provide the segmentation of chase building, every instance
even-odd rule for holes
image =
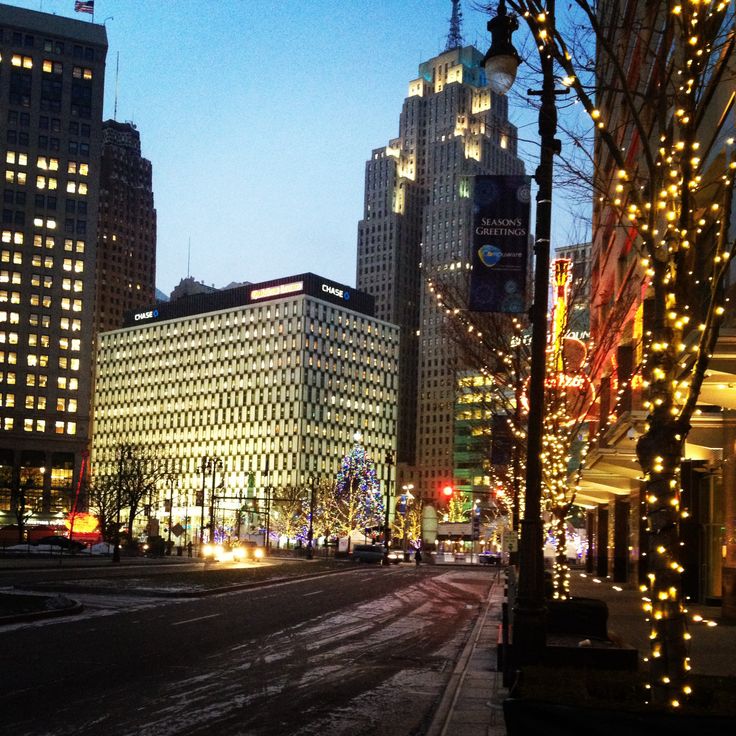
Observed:
[[[387,482],[390,469],[381,460],[395,449],[399,327],[373,317],[373,296],[309,273],[185,298],[127,314],[124,328],[99,335],[91,464],[93,473],[114,475],[123,446],[134,445],[142,454],[156,456],[174,479],[182,504],[196,503],[196,491],[202,487],[204,457],[218,460],[218,486],[227,489],[220,495],[236,497],[249,485],[279,489],[304,486],[308,478],[333,478],[342,456],[350,451],[356,429],[362,432],[368,452],[377,459],[379,479]]]

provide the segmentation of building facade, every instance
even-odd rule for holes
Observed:
[[[473,177],[478,174],[522,174],[525,168],[517,155],[517,131],[507,118],[507,100],[487,89],[481,53],[472,46],[463,46],[456,25],[444,52],[420,65],[418,78],[411,81],[399,120],[399,136],[384,147],[375,149],[366,165],[364,215],[358,226],[357,286],[375,296],[377,317],[401,325],[401,349],[399,391],[398,470],[401,479],[411,480],[424,499],[436,499],[443,484],[453,481],[453,450],[457,371],[461,369],[454,344],[442,328],[443,316],[426,284],[430,278],[465,294],[470,260]]]
[[[382,487],[386,489],[392,470],[383,460],[395,447],[398,380],[399,328],[373,316],[373,297],[309,273],[288,278],[187,297],[129,314],[125,328],[100,334],[95,395],[95,420],[91,461],[93,474],[115,474],[121,447],[131,445],[160,462],[175,481],[177,506],[191,508],[210,503],[197,493],[204,489],[202,460],[205,456],[222,462],[216,493],[227,501],[289,488],[307,488],[309,479],[334,479],[343,456],[353,448],[355,431],[361,431],[366,449],[375,460]],[[193,539],[199,535],[200,522],[195,511],[190,530]]]
[[[96,311],[96,333],[116,329],[122,326],[124,313],[151,304],[155,298],[156,247],[156,215],[152,186],[152,167],[150,162],[141,155],[140,135],[135,125],[108,120],[103,123],[97,258]]]
[[[639,100],[639,128],[626,118],[623,96],[616,83],[610,84],[617,74],[612,62],[599,58],[600,114],[624,156],[625,180],[609,150],[599,140],[595,149],[596,173],[591,270],[591,334],[597,353],[591,369],[599,407],[578,500],[588,507],[588,534],[591,541],[590,569],[618,580],[646,581],[648,540],[641,470],[637,460],[637,442],[647,425],[647,342],[656,321],[647,265],[637,247],[637,231],[621,214],[627,181],[659,191],[646,152],[657,151],[664,139],[645,137],[657,135],[657,119],[670,118],[675,94],[679,55],[674,39],[671,48],[652,39],[677,37],[663,31],[670,12],[657,2],[646,6],[632,1],[600,4],[601,26],[608,35],[609,47],[617,49],[635,100]],[[736,550],[733,519],[736,506],[736,469],[731,458],[736,429],[736,395],[730,380],[736,371],[736,324],[732,311],[726,316],[706,375],[684,449],[681,479],[681,505],[689,511],[681,526],[684,594],[694,600],[718,602],[730,586],[732,616],[736,617]],[[716,42],[711,60],[712,67],[698,98],[705,101],[697,125],[699,181],[712,182],[721,179],[723,159],[734,131],[732,76],[733,61]],[[690,304],[693,332],[683,342],[695,341],[708,295],[697,277],[702,264],[692,262]],[[734,36],[734,10],[731,6],[721,29],[723,39]],[[702,212],[714,204],[698,194],[689,206]],[[732,294],[734,280],[731,272],[724,289]],[[693,368],[684,359],[683,377]],[[708,238],[703,238],[699,251],[705,252]],[[665,230],[664,219],[656,224]]]
[[[0,294],[0,525],[54,520],[70,508],[87,458],[95,291],[94,287],[104,75],[107,45],[105,28],[101,25],[0,5],[0,155],[4,164]]]

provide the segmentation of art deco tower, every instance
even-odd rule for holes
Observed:
[[[376,317],[401,325],[401,332],[397,462],[397,484],[410,479],[425,499],[435,498],[441,485],[454,479],[453,450],[456,372],[463,369],[458,363],[455,347],[443,330],[442,317],[426,284],[430,276],[454,281],[458,289],[465,289],[466,265],[470,260],[473,179],[478,174],[523,174],[525,169],[517,154],[517,131],[507,118],[507,100],[489,91],[481,65],[483,54],[471,46],[463,46],[459,25],[459,3],[453,2],[453,19],[444,52],[420,65],[418,78],[411,81],[399,120],[399,135],[384,147],[375,149],[366,165],[364,215],[358,227],[357,287],[376,296]]]

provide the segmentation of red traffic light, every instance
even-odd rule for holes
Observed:
[[[450,485],[446,485],[442,490],[443,495],[448,498],[452,496],[454,492],[454,488]]]

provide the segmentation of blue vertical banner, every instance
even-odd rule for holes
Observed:
[[[527,280],[530,210],[530,177],[521,175],[475,176],[473,207],[473,255],[468,307],[471,311],[505,313],[524,313],[527,309]]]

